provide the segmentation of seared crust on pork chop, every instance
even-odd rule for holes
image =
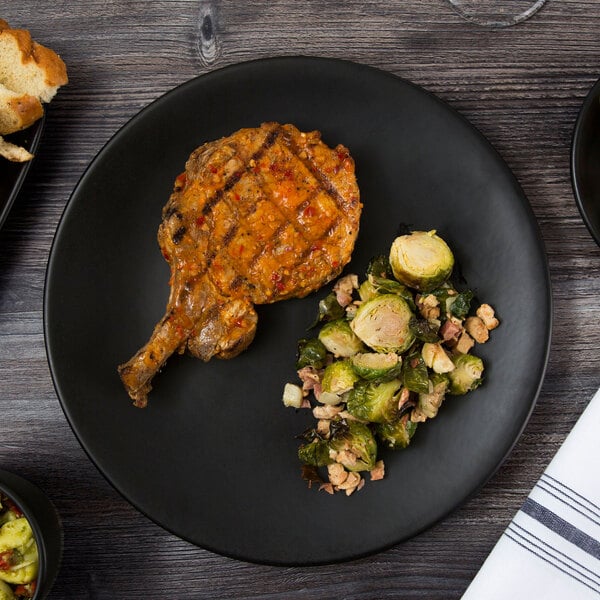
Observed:
[[[119,367],[120,376],[135,406],[146,406],[152,378],[172,353],[186,351],[205,361],[213,357],[232,358],[248,347],[255,334],[257,318],[253,305],[306,296],[337,276],[350,259],[358,231],[362,206],[355,176],[354,162],[346,147],[339,145],[333,149],[322,143],[319,132],[302,133],[295,126],[266,123],[260,127],[243,129],[227,137],[205,144],[194,151],[187,161],[185,171],[176,180],[174,190],[163,211],[158,240],[163,256],[171,266],[171,291],[165,315],[156,326],[149,341],[126,363]]]

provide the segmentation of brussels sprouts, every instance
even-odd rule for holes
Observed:
[[[434,418],[437,414],[440,407],[445,397],[445,394],[448,388],[449,382],[448,375],[435,373],[431,376],[432,390],[428,393],[419,393],[417,409],[427,418]]]
[[[364,349],[362,342],[355,334],[346,320],[342,319],[338,319],[327,323],[323,326],[318,335],[318,338],[328,351],[338,357],[349,357]]]
[[[393,275],[392,270],[389,261],[388,257],[384,255],[380,255],[372,258],[368,265],[366,272],[366,276],[372,276],[385,278],[390,279]]]
[[[315,434],[313,440],[301,446],[298,451],[298,457],[305,464],[317,467],[322,467],[337,461],[350,471],[367,471],[372,469],[376,463],[377,447],[373,434],[367,425],[359,422],[342,419],[331,420],[329,439],[324,439]]]
[[[470,290],[466,290],[456,295],[450,297],[448,302],[450,313],[454,316],[460,319],[464,319],[469,312],[474,293]]]
[[[315,438],[314,440],[300,446],[298,450],[298,457],[304,464],[316,467],[322,467],[334,462],[329,453],[329,441],[324,439]]]
[[[409,445],[410,441],[416,430],[418,424],[409,420],[409,415],[406,415],[394,421],[377,425],[376,430],[377,435],[386,446],[392,449],[396,449],[405,448]]]
[[[379,352],[391,352],[402,353],[410,347],[414,340],[414,335],[409,326],[410,321],[413,315],[407,303],[399,296],[391,294],[383,294],[361,304],[350,326],[354,332],[366,345]]]
[[[394,353],[360,353],[355,355],[350,359],[354,371],[362,378],[368,380],[379,380],[395,378],[399,376],[401,372],[402,358]]]
[[[484,370],[484,366],[483,362],[480,358],[470,354],[460,354],[452,358],[456,368],[448,374],[450,381],[450,386],[448,392],[452,395],[462,395],[478,387],[482,382],[482,374]]]
[[[377,445],[371,429],[365,424],[356,421],[344,420],[332,421],[331,428],[332,433],[329,442],[330,449],[335,453],[335,461],[341,463],[348,471],[370,471],[375,467],[377,452]]]
[[[402,375],[403,385],[409,390],[418,393],[425,393],[429,392],[429,379],[427,367],[420,353],[414,353],[403,360]]]
[[[349,413],[355,417],[364,421],[377,423],[381,423],[392,420],[398,415],[398,393],[402,386],[400,379],[394,379],[390,381],[381,383],[367,382],[361,382],[355,385],[354,389],[350,392],[347,402],[346,407]]]
[[[436,235],[435,229],[429,232],[415,231],[410,234],[397,237],[392,244],[389,261],[395,278],[402,283],[423,292],[431,291],[444,282],[450,275],[454,266],[454,257],[451,250],[443,239]]]
[[[378,295],[378,291],[371,281],[367,279],[359,286],[358,292],[360,299],[364,302],[370,300]]]
[[[438,334],[439,327],[430,322],[426,319],[418,319],[414,316],[409,323],[409,327],[419,341],[433,343],[437,342],[441,339]]]
[[[336,361],[326,367],[322,377],[321,384],[323,392],[340,395],[352,389],[354,385],[359,378],[355,372],[350,362],[345,359],[340,361]]]
[[[325,363],[327,355],[327,350],[321,341],[315,337],[310,339],[301,339],[298,343],[298,357],[296,365],[297,369],[309,366],[319,369],[323,367]]]
[[[318,314],[315,323],[311,326],[315,326],[321,322],[327,322],[342,318],[345,313],[344,307],[341,306],[338,301],[335,293],[332,292],[321,300],[318,305]]]

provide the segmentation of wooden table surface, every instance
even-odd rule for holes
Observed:
[[[0,16],[16,27],[28,28],[36,39],[60,53],[68,66],[70,81],[50,104],[42,143],[24,186],[0,232],[0,466],[30,479],[50,495],[64,520],[65,549],[62,568],[50,597],[55,599],[170,598],[413,598],[442,599],[459,598],[600,384],[600,253],[577,212],[570,181],[569,154],[574,123],[583,100],[600,73],[600,3],[596,0],[551,0],[530,20],[512,28],[488,29],[464,22],[444,0],[229,0],[221,2],[206,0],[23,0],[3,4]],[[170,535],[130,506],[105,480],[82,450],[63,415],[51,379],[44,346],[42,305],[45,272],[50,248],[62,211],[85,168],[114,132],[148,103],[188,79],[233,63],[284,54],[346,58],[392,72],[434,93],[469,119],[494,145],[518,178],[533,208],[545,244],[553,288],[554,324],[548,371],[535,409],[518,443],[502,467],[476,496],[430,530],[385,552],[346,564],[305,568],[279,568],[249,564],[217,556]]]

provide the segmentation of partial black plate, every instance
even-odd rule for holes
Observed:
[[[30,168],[32,161],[21,163],[12,162],[0,157],[0,227],[2,226],[18,194]],[[45,120],[44,116],[27,129],[4,137],[8,141],[12,143],[23,147],[31,153],[35,154],[42,136]]]
[[[316,58],[288,57],[245,63],[209,73],[180,86],[147,107],[120,130],[95,159],[75,189],[57,231],[48,266],[44,310],[47,351],[57,393],[74,432],[97,467],[133,505],[173,533],[213,551],[249,561],[285,565],[326,563],[351,559],[389,547],[434,524],[481,487],[502,462],[522,431],[537,397],[545,369],[551,329],[551,296],[544,250],[532,212],[513,174],[480,133],[436,97],[390,74],[348,62]],[[204,142],[268,120],[293,123],[305,130],[319,129],[328,144],[345,143],[355,157],[364,208],[361,228],[350,270],[362,275],[371,256],[386,251],[402,223],[418,229],[436,228],[454,249],[468,282],[497,309],[502,325],[479,351],[488,365],[485,385],[467,397],[448,399],[438,418],[420,428],[408,450],[385,454],[387,476],[350,497],[309,490],[301,479],[295,436],[314,422],[308,412],[283,408],[281,397],[284,382],[294,381],[296,344],[314,318],[317,302],[327,289],[307,298],[260,307],[257,337],[248,350],[233,360],[205,362],[177,355],[155,379],[148,409],[132,408],[115,369],[145,342],[167,303],[169,272],[155,241],[162,208],[190,151]]]
[[[571,152],[571,168],[572,182],[577,206],[588,229],[595,241],[600,245],[600,80],[595,83],[588,94],[579,113],[574,130]]]

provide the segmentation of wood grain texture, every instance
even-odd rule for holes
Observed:
[[[392,598],[443,600],[459,598],[600,384],[598,299],[600,295],[600,252],[585,228],[575,206],[570,183],[569,158],[572,131],[582,101],[600,74],[600,13],[596,0],[550,0],[533,19],[510,29],[488,30],[466,23],[442,0],[331,0],[227,0],[134,1],[130,0],[26,0],[3,4],[1,17],[32,32],[34,38],[58,51],[68,65],[70,80],[50,106],[41,148],[0,237],[0,466],[31,479],[52,497],[64,520],[65,560],[50,599],[335,598],[357,599]],[[529,424],[508,459],[482,490],[442,522],[417,537],[377,555],[342,565],[309,568],[274,568],[233,561],[192,546],[162,530],[124,501],[91,464],[65,421],[53,388],[44,350],[42,306],[45,269],[55,230],[70,194],[88,164],[116,130],[152,100],[189,78],[230,64],[263,57],[296,54],[344,58],[382,68],[407,79],[438,95],[471,121],[492,142],[518,178],[536,215],[546,248],[553,288],[554,328],[547,374]]]

